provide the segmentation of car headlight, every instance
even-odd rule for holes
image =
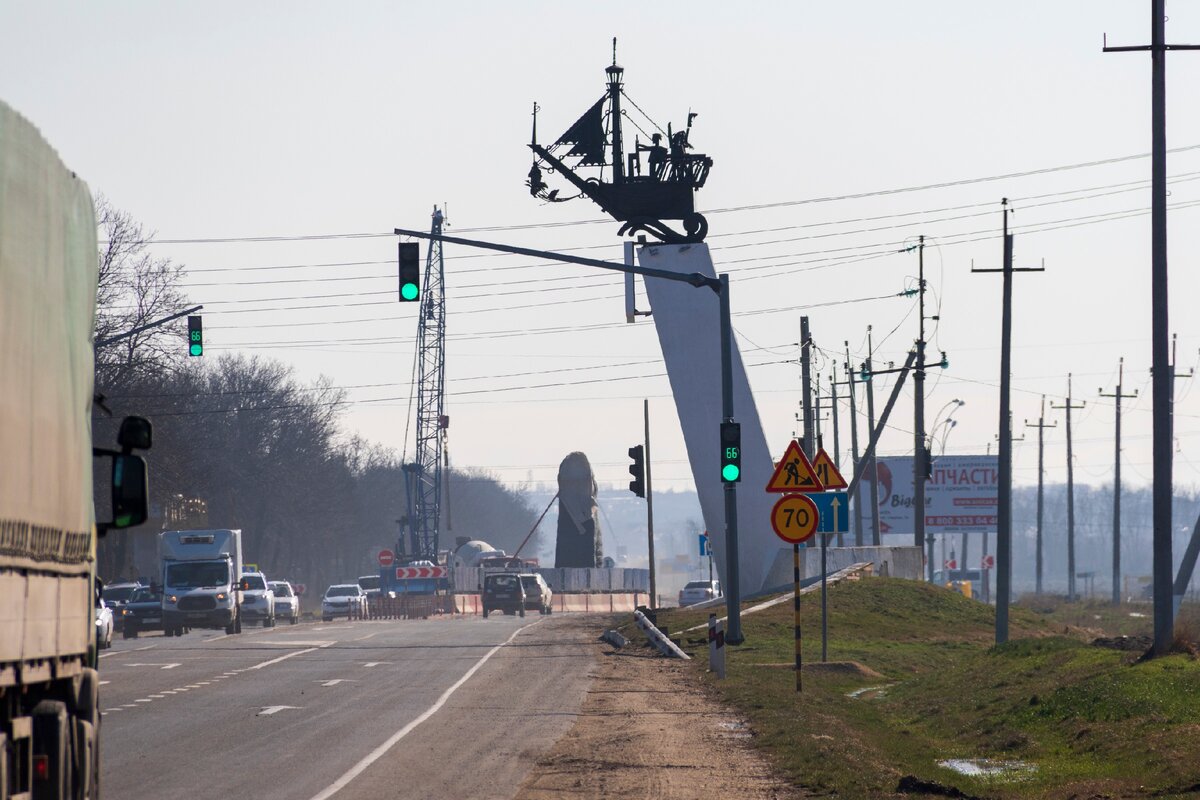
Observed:
[[[217,600],[225,600],[226,598],[226,594],[222,592],[217,594],[216,597]]]
[[[177,599],[178,599],[176,595],[169,595],[168,599],[170,603],[177,603]]]
[[[129,614],[128,610],[124,608],[120,609],[120,613],[123,617]]]

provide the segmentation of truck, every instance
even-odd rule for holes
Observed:
[[[227,634],[241,633],[243,599],[241,579],[243,568],[240,530],[215,529],[205,530],[163,531],[159,536],[159,549],[161,561],[161,583],[163,587],[163,624],[166,635],[182,635],[184,628],[207,628],[224,629]]]
[[[117,450],[94,448],[91,429],[94,398],[94,322],[99,262],[94,206],[87,185],[66,166],[33,124],[0,100],[0,457],[5,461],[0,473],[0,796],[20,798],[99,798],[100,685],[94,617],[102,587],[95,573],[97,537],[142,524],[149,514],[146,461],[132,451],[151,447],[150,422],[131,416],[120,424]],[[108,468],[110,477],[99,482],[104,513],[98,522],[92,472]]]

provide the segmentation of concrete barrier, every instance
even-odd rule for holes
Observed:
[[[682,650],[656,627],[641,611],[635,610],[633,614],[637,625],[652,643],[662,654],[686,660],[690,660],[690,656]]]

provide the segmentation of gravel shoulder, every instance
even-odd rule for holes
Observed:
[[[682,662],[663,658],[635,641],[619,652],[602,643],[595,643],[596,673],[573,727],[534,766],[516,795],[524,800],[556,800],[565,796],[595,798],[656,798],[737,797],[752,800],[779,800],[804,796],[773,773],[769,765],[750,745],[751,732],[744,720],[695,682],[694,671]]]

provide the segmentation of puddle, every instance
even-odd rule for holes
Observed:
[[[989,759],[948,759],[936,761],[938,766],[949,769],[961,775],[973,777],[1019,779],[1033,773],[1036,769],[1035,765],[1018,760],[1004,761]]]
[[[886,696],[886,690],[896,684],[888,684],[885,685],[859,688],[846,694],[846,697],[853,699],[880,699]]]

